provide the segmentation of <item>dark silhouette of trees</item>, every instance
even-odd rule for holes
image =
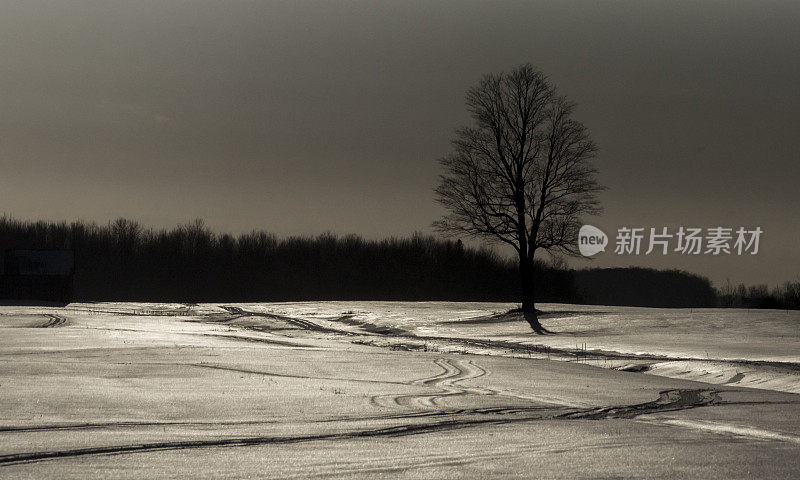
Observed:
[[[235,236],[214,233],[200,221],[167,230],[154,230],[124,219],[99,226],[93,223],[24,222],[0,216],[0,253],[8,249],[72,249],[75,255],[74,301],[262,302],[271,301],[354,300],[428,300],[516,302],[521,294],[517,261],[500,256],[493,250],[471,248],[460,242],[420,235],[371,241],[355,235],[279,238],[267,232],[255,231]],[[569,270],[562,261],[548,264],[537,258],[532,265],[537,281],[537,300],[546,302],[671,307],[697,307],[730,306],[800,308],[800,282],[789,282],[766,295],[765,287],[730,287],[717,294],[707,279],[687,272],[631,268]],[[0,278],[0,298],[7,298],[10,289],[4,274]]]
[[[783,309],[800,309],[800,280],[792,282],[788,281],[771,289],[766,285],[752,285],[748,287],[741,283],[735,287],[728,280],[717,292],[719,306],[731,308],[760,308]]]
[[[579,303],[608,305],[687,308],[703,306],[708,307],[715,306],[717,302],[716,292],[707,278],[678,270],[664,270],[660,271],[644,268],[629,267],[625,268],[596,268],[573,271]]]
[[[517,296],[514,264],[489,249],[468,248],[456,241],[444,241],[419,234],[406,238],[367,240],[355,235],[339,237],[329,233],[317,236],[279,238],[267,232],[255,231],[236,236],[212,233],[200,220],[168,230],[151,230],[131,220],[119,219],[104,226],[88,223],[26,222],[0,217],[0,254],[7,249],[70,249],[75,251],[75,268],[73,296],[74,300],[211,302],[217,301],[386,300],[512,301]],[[4,289],[0,284],[0,299]]]
[[[518,259],[523,314],[536,333],[545,333],[537,317],[535,306],[534,271],[535,255],[538,250],[576,255],[576,240],[582,214],[597,214],[601,210],[595,194],[601,189],[596,180],[592,162],[596,149],[583,125],[572,118],[574,105],[556,92],[543,73],[526,63],[507,73],[486,76],[466,94],[466,103],[474,124],[457,130],[452,152],[440,160],[444,173],[436,190],[437,200],[450,212],[434,226],[444,234],[465,234],[507,244],[514,248]]]

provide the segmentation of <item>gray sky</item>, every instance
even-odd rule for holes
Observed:
[[[0,210],[16,218],[107,221],[122,215],[161,228],[203,217],[212,229],[237,233],[257,228],[282,234],[355,233],[378,237],[424,231],[441,213],[432,193],[438,174],[437,158],[447,153],[454,128],[467,121],[463,93],[483,75],[530,62],[544,71],[561,92],[579,104],[575,117],[586,124],[598,146],[605,215],[588,221],[613,234],[619,226],[762,226],[761,251],[755,257],[600,256],[591,266],[632,265],[681,268],[707,275],[718,285],[724,280],[775,283],[800,277],[800,196],[797,191],[800,178],[800,2],[733,1],[437,2],[109,1],[0,1]]]

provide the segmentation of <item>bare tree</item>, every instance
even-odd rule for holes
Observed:
[[[466,104],[475,124],[457,130],[452,152],[440,160],[444,173],[436,190],[437,200],[450,212],[434,225],[440,232],[453,235],[464,234],[504,243],[513,247],[518,254],[524,316],[536,333],[546,333],[539,322],[534,303],[534,260],[537,250],[572,255],[577,255],[577,237],[581,214],[597,214],[601,210],[596,195],[601,189],[596,180],[596,171],[592,164],[596,149],[584,126],[571,118],[574,105],[555,92],[543,73],[526,63],[507,73],[486,76],[466,94]]]

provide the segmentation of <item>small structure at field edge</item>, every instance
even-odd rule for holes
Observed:
[[[73,287],[74,265],[74,250],[44,250],[22,249],[7,249],[4,254],[3,271],[0,280],[0,299],[23,301],[42,301],[67,303],[71,300]]]

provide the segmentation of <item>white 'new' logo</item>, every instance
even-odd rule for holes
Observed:
[[[595,255],[599,252],[604,251],[608,243],[608,238],[604,232],[596,227],[589,225],[584,225],[579,229],[578,242],[579,251],[582,255],[588,257]]]

